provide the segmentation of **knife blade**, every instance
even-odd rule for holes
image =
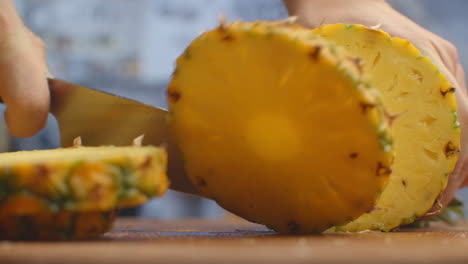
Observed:
[[[67,82],[59,79],[48,79],[51,98],[50,112],[57,120],[60,132],[61,147],[71,146],[74,138],[81,136],[84,145],[88,146],[109,145],[121,146],[130,145],[134,138],[144,134],[143,145],[165,146],[168,152],[168,176],[171,183],[171,189],[190,194],[201,195],[186,176],[180,153],[170,132],[167,121],[167,110],[147,105],[130,99]]]

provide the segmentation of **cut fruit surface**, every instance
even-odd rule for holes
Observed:
[[[7,216],[37,216],[38,214],[64,212],[81,212],[110,211],[120,207],[138,206],[152,197],[162,195],[168,187],[168,181],[166,175],[166,154],[164,150],[156,147],[80,147],[49,150],[27,151],[0,154],[0,217]]]
[[[439,195],[446,186],[449,176],[454,169],[460,146],[460,131],[457,116],[455,98],[455,89],[428,59],[422,55],[409,41],[391,37],[383,31],[370,29],[360,25],[348,25],[339,24],[323,26],[313,31],[346,48],[349,53],[363,59],[363,71],[367,73],[372,84],[379,89],[385,109],[392,115],[397,116],[392,125],[392,133],[395,145],[395,158],[389,182],[377,203],[377,209],[340,228],[347,231],[356,231],[369,229],[387,231],[403,224],[409,224],[427,212],[434,204]]]
[[[259,114],[258,116],[253,117],[250,121],[245,124],[246,128],[245,134],[246,144],[250,145],[253,152],[263,159],[271,161],[277,161],[286,160],[289,158],[293,158],[298,155],[301,147],[301,139],[296,127],[287,116],[283,116],[263,114]]]
[[[387,128],[387,120],[384,116],[376,91],[363,80],[359,66],[338,48],[302,27],[281,22],[236,22],[229,25],[221,25],[194,40],[177,62],[177,68],[168,89],[172,128],[183,153],[187,172],[194,184],[207,196],[212,198],[225,208],[251,221],[264,224],[280,232],[297,233],[319,232],[334,225],[347,222],[372,209],[390,173],[392,143]]]

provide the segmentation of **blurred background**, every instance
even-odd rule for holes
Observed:
[[[174,61],[188,44],[202,31],[215,27],[220,13],[225,13],[230,20],[282,19],[288,16],[280,0],[86,0],[74,1],[52,0],[14,0],[25,24],[44,40],[48,48],[48,60],[51,71],[55,77],[87,86],[114,93],[152,105],[166,108],[165,89],[174,67]],[[451,41],[458,47],[463,65],[468,69],[468,19],[466,15],[468,8],[468,0],[392,0],[393,6],[423,26]],[[125,211],[124,214],[136,214],[150,217],[173,218],[199,217],[214,218],[223,216],[225,212],[213,202],[173,192],[169,192],[164,198],[155,200],[142,207]],[[52,120],[43,131],[34,137],[26,139],[19,139],[8,136],[4,123],[0,121],[0,151],[24,150],[54,148],[59,146],[59,139],[56,125]],[[461,190],[459,196],[468,202],[468,190]]]

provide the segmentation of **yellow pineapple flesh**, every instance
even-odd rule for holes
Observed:
[[[433,206],[442,190],[446,187],[449,176],[454,169],[460,146],[460,131],[456,112],[455,89],[430,61],[427,57],[423,57],[419,51],[408,41],[390,36],[381,30],[373,30],[360,25],[349,25],[338,24],[321,26],[313,31],[346,48],[349,53],[363,59],[363,71],[367,73],[372,85],[379,89],[385,109],[395,117],[392,127],[395,149],[395,158],[390,179],[378,202],[375,210],[340,228],[347,231],[374,230],[388,231],[403,224],[409,224],[424,214]]]
[[[360,65],[338,48],[302,27],[284,22],[235,22],[204,33],[191,43],[177,61],[177,67],[168,89],[168,96],[171,114],[170,123],[184,157],[186,170],[193,183],[207,196],[215,200],[226,209],[254,222],[260,223],[280,232],[289,233],[305,233],[320,232],[334,225],[345,223],[372,209],[390,173],[392,144],[377,93],[362,77]]]

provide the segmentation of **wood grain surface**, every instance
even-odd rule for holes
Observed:
[[[102,263],[106,264],[143,263],[294,263],[468,263],[468,223],[461,223],[456,226],[435,225],[427,229],[409,230],[387,233],[348,233],[307,236],[286,236],[275,234],[262,226],[235,219],[214,221],[198,220],[185,220],[165,221],[150,219],[126,219],[118,219],[114,231],[95,241],[69,242],[0,242],[0,263],[45,263],[49,264],[76,263]]]

